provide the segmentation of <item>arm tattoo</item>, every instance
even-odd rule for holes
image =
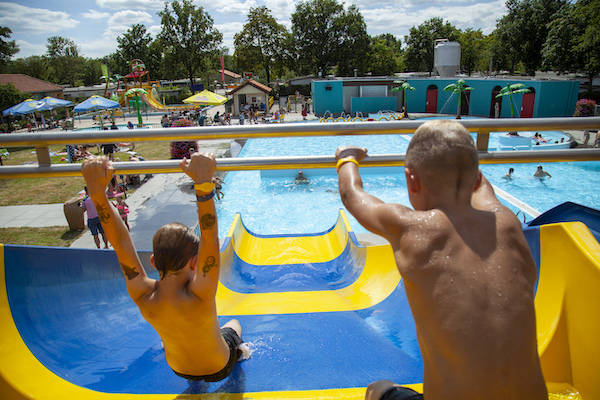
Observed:
[[[216,266],[216,261],[214,256],[208,256],[206,260],[202,269],[203,273],[203,277],[206,277],[207,273],[214,267]]]
[[[139,272],[135,268],[122,264],[120,264],[121,267],[128,280],[132,280],[133,279],[139,275]]]
[[[101,223],[107,223],[110,218],[110,214],[109,210],[106,209],[106,207],[100,204],[95,204],[96,209]]]
[[[203,215],[202,215],[200,219],[200,223],[201,229],[206,229],[211,228],[215,225],[216,219],[215,215],[208,213]]]

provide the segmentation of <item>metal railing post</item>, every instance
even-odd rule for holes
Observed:
[[[476,147],[478,152],[487,152],[489,144],[490,132],[491,131],[483,129],[478,131],[477,136]]]
[[[51,160],[49,152],[49,148],[47,146],[45,147],[36,147],[36,154],[38,162],[39,167],[46,166],[50,166],[51,164]]]

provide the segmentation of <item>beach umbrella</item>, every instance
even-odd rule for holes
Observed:
[[[139,95],[147,95],[148,93],[145,89],[139,88],[132,88],[125,93],[125,96],[130,96],[135,95],[136,105],[137,114],[138,118],[138,126],[143,126],[143,123],[140,111],[140,108]]]
[[[73,111],[75,112],[98,111],[96,110],[111,109],[120,108],[120,103],[105,98],[97,95],[94,95],[74,107]]]
[[[44,103],[43,110],[50,110],[56,108],[68,106],[74,104],[70,101],[56,98],[48,96],[45,96],[40,102]]]
[[[205,105],[220,105],[225,103],[228,99],[225,97],[207,90],[204,90],[196,94],[183,100],[184,103],[189,103]]]
[[[40,101],[32,99],[28,99],[16,105],[4,110],[2,113],[3,116],[12,115],[21,115],[31,113],[36,111],[40,111],[44,105],[44,103]]]

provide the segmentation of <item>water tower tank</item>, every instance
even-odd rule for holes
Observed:
[[[434,50],[434,68],[438,73],[440,77],[451,77],[455,76],[459,70],[460,64],[461,50],[459,42],[451,42],[446,39],[437,39]]]

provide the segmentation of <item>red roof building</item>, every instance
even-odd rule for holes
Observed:
[[[0,74],[0,85],[12,84],[16,89],[24,93],[29,94],[31,98],[38,99],[48,96],[59,98],[63,98],[63,87],[57,85],[49,82],[45,81],[23,74]]]
[[[271,88],[265,85],[251,79],[248,79],[240,85],[227,93],[228,96],[232,96],[234,101],[233,108],[233,115],[238,117],[240,109],[247,105],[254,105],[256,109],[265,111],[269,102],[268,100],[269,94],[272,90]]]

